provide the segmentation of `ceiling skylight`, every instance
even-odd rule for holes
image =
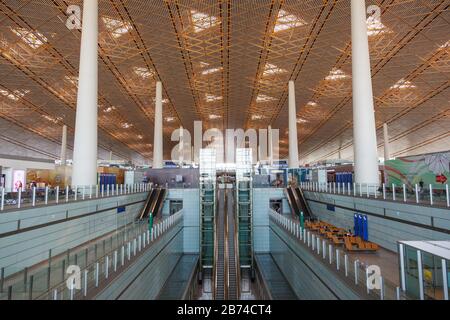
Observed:
[[[118,38],[132,30],[132,28],[131,23],[113,19],[108,17],[102,17],[102,19],[104,23],[106,28],[110,33],[113,38]]]
[[[72,85],[77,86],[78,84],[78,77],[74,76],[65,76],[65,80],[72,84]]]
[[[380,20],[373,15],[373,16],[368,17],[367,20],[368,36],[373,36],[380,35],[382,34],[391,32]]]
[[[56,124],[57,123],[62,120],[62,117],[55,117],[55,118],[48,115],[42,115],[43,118],[47,120]]]
[[[215,26],[219,24],[220,22],[218,18],[195,10],[191,10],[191,16],[193,27],[195,32],[200,32]]]
[[[319,105],[317,103],[313,101],[309,101],[306,105],[307,106],[312,107],[316,107]]]
[[[341,70],[336,68],[333,68],[330,72],[330,74],[324,79],[329,80],[340,80],[349,78],[350,77]]]
[[[260,120],[266,117],[262,116],[264,115],[254,114],[256,115],[252,115],[251,118],[253,120]]]
[[[104,113],[109,113],[115,110],[117,108],[113,106],[109,106],[111,107],[108,107],[104,109],[103,110]]]
[[[210,120],[220,119],[222,117],[220,115],[212,114],[210,114],[209,117]]]
[[[397,82],[397,83],[390,87],[390,89],[413,89],[417,87],[409,81],[407,81],[403,79],[402,79]]]
[[[28,30],[24,28],[11,28],[11,31],[15,34],[22,39],[22,41],[32,48],[35,49],[39,48],[41,46],[49,40],[41,33],[37,31],[34,31]]]
[[[171,122],[175,121],[175,118],[173,117],[166,117],[165,120],[167,122]]]
[[[265,76],[278,74],[287,72],[287,70],[280,68],[275,65],[268,63],[265,66],[265,68],[263,74]]]
[[[274,32],[277,32],[303,26],[307,24],[304,20],[294,15],[290,14],[284,10],[279,10],[277,20],[274,28]]]
[[[153,76],[153,72],[147,68],[143,67],[135,67],[134,66],[133,71],[144,80],[149,78]]]
[[[261,94],[257,96],[256,101],[257,102],[267,102],[276,100],[275,98],[265,95]]]
[[[302,118],[297,118],[297,123],[301,124],[302,123],[307,123],[308,121]]]
[[[16,90],[12,92],[9,91],[4,89],[0,89],[0,94],[4,96],[13,101],[17,101],[31,91],[28,90]]]
[[[222,100],[222,96],[217,96],[210,94],[205,94],[205,98],[207,102],[211,102],[218,101]]]
[[[215,73],[222,70],[222,68],[220,67],[218,68],[212,68],[206,69],[202,71],[202,75],[206,75],[210,74]]]
[[[126,122],[121,124],[122,128],[127,129],[132,127],[134,125]]]

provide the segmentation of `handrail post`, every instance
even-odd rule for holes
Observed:
[[[47,206],[48,202],[48,186],[46,186],[45,189],[45,203]]]
[[[447,207],[450,207],[450,199],[449,190],[449,186],[447,183],[446,188],[446,197]]]
[[[32,188],[32,206],[34,207],[36,204],[36,188],[34,185]]]
[[[403,184],[403,198],[404,202],[407,202],[406,190],[406,186],[407,185]]]
[[[68,202],[69,200],[69,186],[67,185],[65,189],[66,190],[65,193],[65,202]]]
[[[430,205],[433,206],[433,193],[432,184],[429,185],[430,191]]]
[[[419,185],[415,184],[415,191],[416,203],[419,203],[419,199],[418,186]]]
[[[383,199],[386,200],[386,188],[385,183],[382,184],[383,194]]]
[[[1,199],[0,210],[3,211],[4,209],[4,203],[5,193],[5,189],[6,188],[2,187],[1,192]]]
[[[392,183],[392,187],[393,201],[397,200],[396,199],[396,194],[395,185],[396,184]]]
[[[56,186],[56,192],[55,190],[56,194],[55,197],[56,195],[55,201],[57,205],[59,202],[59,186]]]

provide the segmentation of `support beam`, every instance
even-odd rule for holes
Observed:
[[[386,123],[384,123],[383,126],[384,147],[384,157],[385,161],[390,160],[390,145],[388,131],[388,127]]]
[[[294,81],[289,81],[289,160],[289,168],[299,168],[298,153],[297,125],[296,103],[295,98],[295,88]]]
[[[61,166],[65,166],[66,165],[67,153],[67,126],[65,125],[63,125],[62,133],[61,148],[61,153],[60,158],[61,162]]]
[[[93,185],[97,184],[97,168],[98,114],[98,0],[84,0],[83,11],[79,74],[75,130],[73,160],[73,164],[72,185]]]
[[[163,125],[162,112],[162,84],[159,80],[156,84],[155,112],[154,131],[153,159],[153,168],[158,169],[163,168],[163,130],[162,123]]]
[[[375,119],[370,62],[366,16],[366,10],[365,1],[357,0],[351,0],[351,23],[352,45],[352,73],[353,95],[353,119],[354,159],[355,183],[379,184],[378,171],[378,160]]]

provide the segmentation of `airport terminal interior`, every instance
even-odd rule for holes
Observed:
[[[0,300],[449,300],[450,278],[450,0],[4,0],[0,3]]]

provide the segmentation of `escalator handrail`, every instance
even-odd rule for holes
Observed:
[[[302,198],[298,200],[302,201],[305,207],[307,215],[311,218],[313,218],[313,215],[311,210],[302,190],[298,187],[297,186],[298,193],[300,196]]]
[[[289,203],[293,212],[294,217],[300,215],[300,209],[298,206],[298,204],[295,198],[294,192],[292,191],[291,187],[287,187],[285,190],[287,197]]]

